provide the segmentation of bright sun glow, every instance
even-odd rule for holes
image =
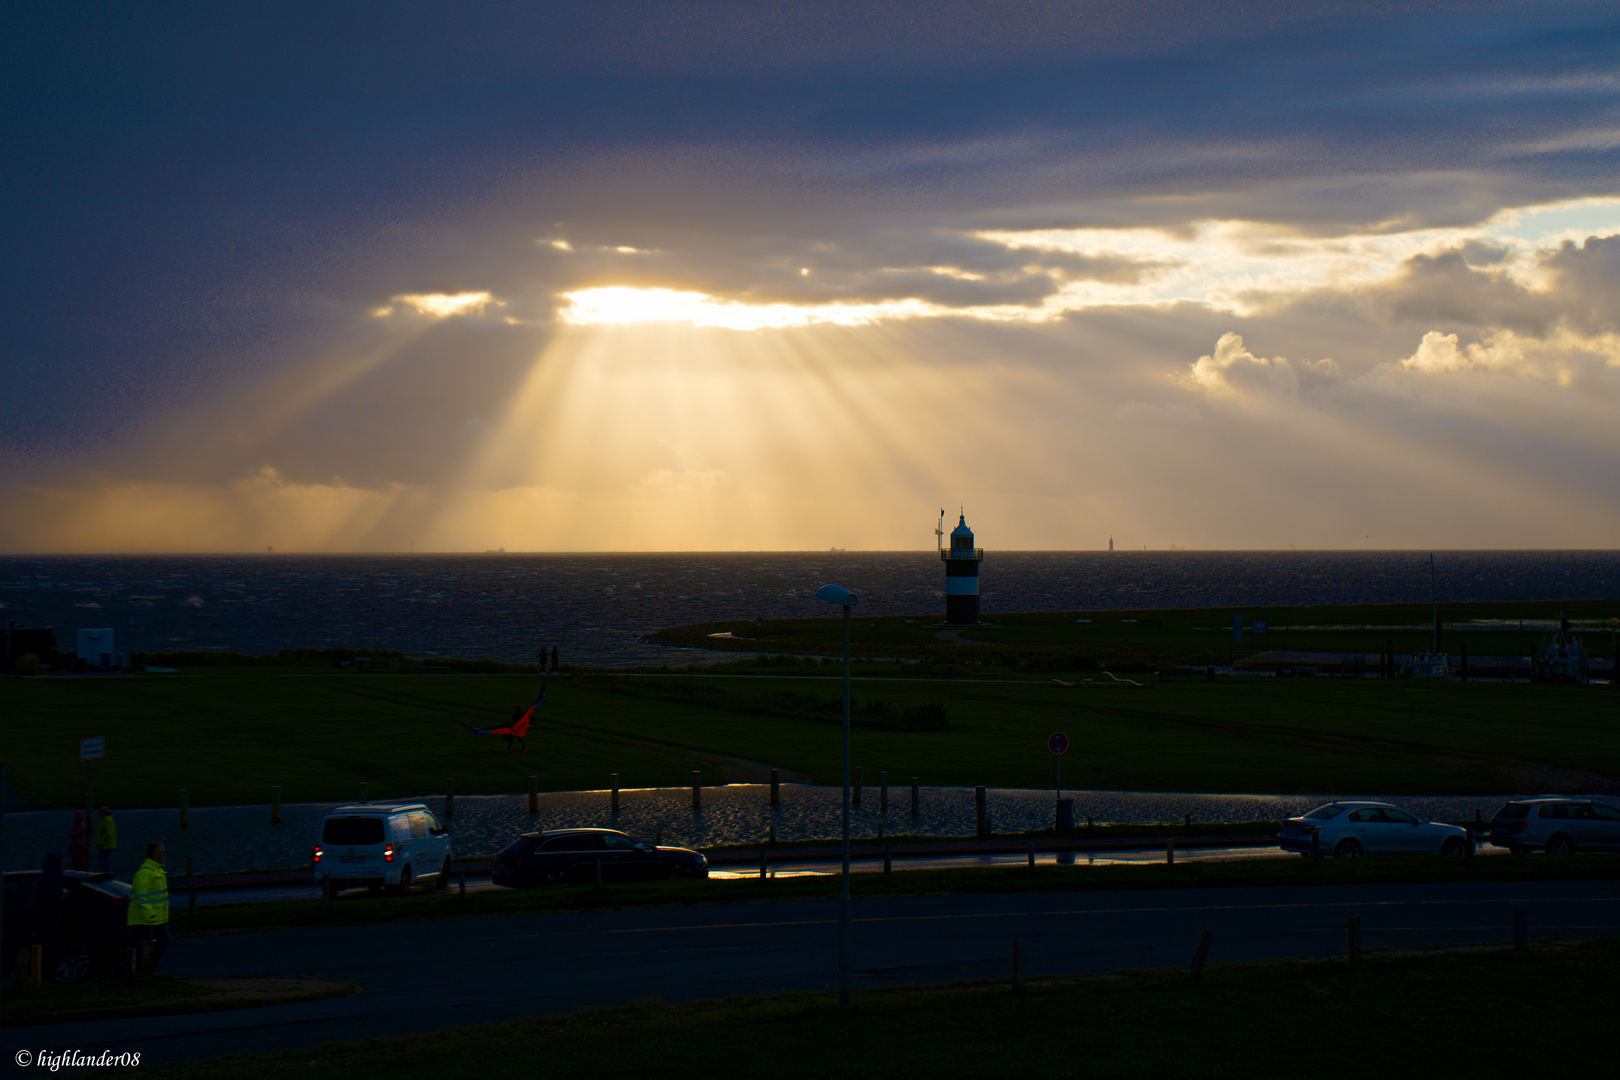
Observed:
[[[622,325],[663,322],[739,330],[777,329],[824,324],[859,326],[887,319],[907,319],[952,314],[952,309],[916,300],[863,304],[794,305],[778,303],[753,305],[716,298],[703,293],[657,288],[603,287],[564,294],[572,305],[560,312],[564,321],[577,325]]]

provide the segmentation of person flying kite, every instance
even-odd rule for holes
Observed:
[[[545,702],[545,681],[543,680],[539,698],[526,709],[520,705],[515,707],[511,721],[505,726],[486,728],[475,728],[465,723],[461,724],[468,732],[477,735],[502,735],[506,741],[506,751],[510,753],[514,739],[521,747],[523,752],[527,752],[525,737],[531,725],[534,712]]]

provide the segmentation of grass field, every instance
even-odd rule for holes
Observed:
[[[861,990],[847,1016],[828,993],[667,1005],[654,999],[629,1006],[419,1035],[143,1069],[166,1080],[228,1076],[235,1080],[401,1075],[525,1075],[539,1066],[557,1077],[708,1077],[745,1068],[768,1077],[1079,1075],[1090,1077],[1264,1077],[1464,1076],[1479,1079],[1546,1075],[1553,1059],[1563,1075],[1603,1075],[1613,1064],[1607,1024],[1620,943],[1612,938],[1574,944],[1368,958],[1361,962],[1321,961],[1208,967],[1197,983],[1181,970],[1121,972],[1111,976],[1032,983],[1014,993],[1007,983]]]
[[[780,668],[788,676],[554,676],[527,754],[504,754],[499,738],[469,736],[460,723],[501,723],[538,688],[535,675],[398,675],[255,667],[118,678],[4,679],[0,756],[14,790],[37,805],[77,806],[86,786],[77,740],[93,734],[107,738],[107,756],[95,766],[96,798],[124,807],[171,806],[183,787],[195,806],[263,803],[278,783],[287,802],[351,799],[363,779],[380,799],[438,790],[451,775],[460,794],[519,792],[535,773],[543,790],[600,789],[616,771],[624,787],[682,785],[697,768],[706,784],[755,778],[746,761],[775,766],[819,782],[834,781],[839,767],[838,681],[829,668]],[[942,708],[947,730],[856,729],[852,739],[856,765],[929,784],[1045,788],[1052,777],[1046,735],[1061,729],[1072,739],[1063,772],[1066,787],[1145,791],[1494,794],[1601,786],[1620,774],[1620,694],[1606,687],[1378,680],[1164,680],[1158,689],[1064,689],[1045,680],[913,679],[856,680],[856,703],[885,703],[893,716],[932,702]],[[805,715],[762,715],[759,705],[786,692]]]

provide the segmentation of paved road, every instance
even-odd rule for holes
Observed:
[[[830,901],[812,901],[617,912],[556,914],[177,940],[165,969],[182,976],[306,975],[357,980],[364,992],[336,1000],[203,1015],[8,1029],[13,1047],[138,1050],[144,1064],[270,1050],[500,1021],[658,995],[668,1001],[825,988],[836,980],[836,913]],[[1360,915],[1364,948],[1498,943],[1510,939],[1513,908],[1527,908],[1533,936],[1594,936],[1620,932],[1620,883],[1553,883],[1197,890],[918,897],[857,900],[855,934],[857,987],[1006,976],[1012,939],[1024,941],[1025,973],[1032,976],[1186,964],[1203,927],[1216,932],[1210,963],[1343,952],[1346,915]]]

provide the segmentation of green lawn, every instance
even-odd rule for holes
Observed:
[[[770,1077],[838,1077],[1055,1075],[1224,1078],[1413,1076],[1524,1077],[1558,1074],[1603,1076],[1613,1065],[1608,1027],[1620,941],[1610,938],[1570,945],[1367,958],[1356,964],[1337,960],[1209,967],[1196,983],[1182,970],[1122,972],[1112,976],[1036,982],[1014,993],[1007,982],[858,990],[851,1013],[841,1013],[834,994],[796,994],[669,1005],[653,999],[629,1006],[430,1033],[144,1069],[142,1073],[171,1080],[227,1076],[234,1080],[392,1075],[525,1075],[541,1067],[546,1076],[704,1078],[745,1069]]]
[[[744,758],[829,783],[840,774],[838,726],[838,680],[786,667],[782,676],[554,676],[527,754],[506,754],[499,739],[468,736],[459,722],[498,723],[537,689],[534,675],[404,675],[221,669],[120,679],[45,678],[0,680],[0,752],[19,795],[46,806],[73,807],[84,797],[84,768],[77,758],[78,738],[105,735],[108,756],[95,767],[96,798],[124,807],[174,806],[177,788],[188,788],[194,806],[264,803],[277,783],[286,802],[352,799],[361,780],[381,799],[439,790],[453,776],[458,794],[520,792],[534,773],[542,790],[599,789],[617,772],[624,787],[683,785],[697,768],[706,784],[748,779],[747,770],[718,757]],[[1072,739],[1064,764],[1065,787],[1127,790],[1485,795],[1552,788],[1548,767],[1620,776],[1619,692],[1603,687],[1364,680],[1164,680],[1158,689],[1064,689],[1039,679],[1011,682],[962,678],[857,680],[856,701],[888,704],[896,715],[928,702],[944,707],[948,731],[857,729],[853,754],[871,784],[884,769],[894,783],[1042,788],[1052,781],[1046,735],[1060,729]],[[787,693],[831,706],[815,716],[762,715],[753,703]]]

